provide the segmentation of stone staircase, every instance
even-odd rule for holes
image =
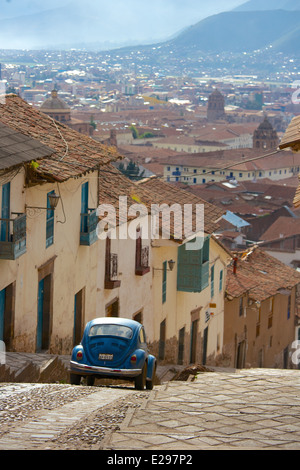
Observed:
[[[43,354],[17,353],[18,352],[7,352],[5,355],[5,364],[0,364],[0,382],[12,383],[16,382],[19,383],[23,382],[30,383],[57,383],[55,382],[69,383],[69,366],[70,356],[63,356]]]
[[[5,364],[0,364],[0,383],[69,383],[69,368],[70,356],[31,353],[11,352],[6,352],[5,357]],[[156,385],[173,379],[184,366],[176,366],[169,364],[157,366]],[[105,378],[100,382],[106,384]]]

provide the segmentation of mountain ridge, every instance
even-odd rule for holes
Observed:
[[[300,10],[300,0],[249,0],[235,8],[233,11],[254,11],[279,10],[277,9],[291,11]]]
[[[172,44],[177,47],[189,47],[192,49],[196,47],[199,51],[206,52],[248,52],[272,46],[276,50],[282,52],[290,52],[299,54],[298,45],[295,38],[300,37],[300,11],[270,10],[272,11],[230,12],[226,12],[211,16],[192,26],[175,38]]]
[[[151,9],[145,0],[112,0],[108,2],[104,0],[62,0],[61,6],[57,6],[58,0],[52,5],[50,0],[44,0],[43,11],[37,11],[38,0],[10,0],[11,11],[6,3],[6,11],[0,13],[0,48],[24,48],[45,48],[65,44],[71,47],[78,43],[103,42],[119,43],[132,41],[151,42],[165,40],[194,23],[212,14],[237,6],[243,0],[215,0],[209,4],[203,0],[185,0],[184,4],[181,0],[151,0]],[[12,17],[14,11],[17,12],[18,7],[23,16]],[[28,14],[22,2],[26,5],[31,5],[30,14]]]

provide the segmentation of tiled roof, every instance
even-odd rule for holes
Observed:
[[[300,219],[291,217],[280,217],[261,235],[260,240],[269,242],[286,238],[291,237],[295,235],[300,235]]]
[[[287,149],[289,148],[296,152],[295,157],[300,155],[300,116],[295,116],[292,120],[287,129],[279,145],[279,149]],[[300,184],[297,188],[294,199],[294,205],[296,208],[300,207]]]
[[[100,171],[99,180],[99,204],[113,204],[116,210],[117,221],[120,222],[118,210],[119,204],[119,196],[128,196],[128,207],[135,203],[140,203],[146,206],[150,215],[151,211],[151,205],[156,204],[160,205],[165,204],[171,205],[177,203],[181,205],[186,204],[193,204],[193,228],[194,230],[195,214],[195,204],[204,204],[204,231],[207,233],[213,233],[217,227],[217,220],[223,215],[224,211],[184,190],[179,190],[171,184],[163,181],[156,177],[147,179],[134,183],[126,177],[112,165],[108,165]],[[176,224],[178,221],[175,220],[173,225],[171,216],[171,234],[175,232]]]
[[[171,205],[176,203],[181,205],[186,204],[193,204],[193,209],[198,204],[204,204],[204,217],[205,233],[213,233],[217,227],[217,222],[224,213],[225,211],[212,204],[211,204],[189,192],[179,188],[169,183],[163,181],[158,178],[150,178],[139,182],[139,185],[151,192],[156,203],[161,204],[165,203]]]
[[[248,292],[250,298],[255,300],[262,301],[278,293],[280,289],[291,289],[300,282],[300,273],[289,267],[258,248],[255,248],[244,255],[240,255],[237,264],[236,274],[233,273],[233,269],[229,268],[227,272],[226,292],[227,296],[235,298],[247,293]]]
[[[0,122],[0,170],[7,169],[20,164],[34,160],[39,160],[43,158],[51,156],[55,151],[36,140],[10,128],[4,124]]]
[[[287,151],[282,151],[274,155],[266,157],[269,152],[255,149],[248,149],[232,149],[194,154],[180,154],[177,156],[167,158],[161,161],[164,165],[181,165],[186,167],[203,168],[215,170],[229,168],[233,171],[254,171],[263,170],[261,171],[274,170],[296,166],[300,166],[300,155]],[[252,159],[256,159],[253,161],[249,161]]]
[[[279,145],[279,148],[282,149],[288,148],[292,148],[297,151],[299,151],[300,149],[300,116],[295,116],[292,120],[287,129]]]
[[[49,147],[55,151],[51,158],[46,158],[39,162],[39,166],[35,170],[40,177],[52,179],[61,182],[73,177],[77,177],[95,169],[100,165],[104,165],[113,160],[117,160],[119,155],[115,147],[108,147],[103,145],[87,136],[83,135],[69,127],[55,121],[45,114],[35,109],[19,97],[14,95],[8,95],[5,100],[5,104],[0,104],[0,121],[14,130],[32,138]]]

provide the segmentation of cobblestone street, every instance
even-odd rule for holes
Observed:
[[[152,391],[137,392],[131,385],[91,387],[56,384],[0,384],[0,450],[60,449],[65,450],[82,449],[117,450],[181,450],[185,451],[230,449],[235,450],[258,449],[300,450],[300,376],[297,370],[250,369],[240,371],[199,373],[194,381],[170,381],[154,387]]]

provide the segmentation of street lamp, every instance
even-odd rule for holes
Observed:
[[[175,261],[171,259],[171,260],[168,261],[168,263],[170,271],[173,271],[175,265]]]
[[[25,205],[25,209],[31,209],[53,211],[55,210],[58,204],[60,198],[61,197],[54,192],[49,194],[48,193],[49,206],[51,207],[45,207],[47,208],[41,207],[31,206]]]
[[[176,262],[172,259],[168,261],[169,271],[173,271],[174,267]],[[161,268],[153,268],[153,270],[158,270],[162,271],[165,269]]]

